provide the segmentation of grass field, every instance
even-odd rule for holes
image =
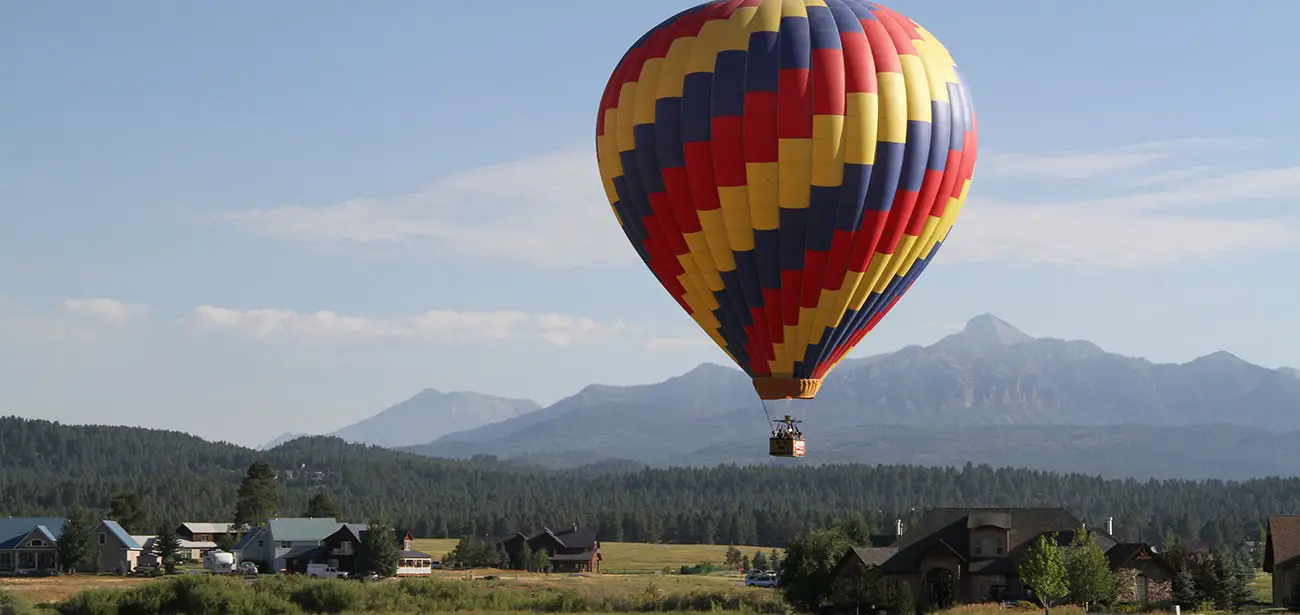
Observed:
[[[706,562],[721,565],[724,560],[728,545],[691,545],[602,542],[600,551],[602,556],[601,570],[607,572],[647,572]],[[457,539],[421,539],[414,541],[413,548],[433,556],[435,560],[440,560],[456,546]],[[747,546],[737,546],[744,555],[752,557],[754,553],[760,550],[769,555],[772,548]]]
[[[70,575],[66,576],[24,578],[18,577],[0,577],[0,590],[7,590],[34,603],[58,601],[83,590],[107,588],[127,588],[154,581],[154,579],[139,577],[122,577],[114,575]]]
[[[1250,586],[1257,600],[1266,604],[1272,604],[1272,579],[1270,573],[1262,572],[1257,572],[1250,584]]]

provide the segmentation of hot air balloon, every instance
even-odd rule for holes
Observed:
[[[971,181],[976,155],[977,122],[968,89],[946,48],[924,28],[895,11],[865,0],[717,0],[692,7],[660,23],[635,42],[614,69],[601,100],[596,125],[597,161],[608,200],[630,244],[672,297],[751,379],[761,401],[814,398],[831,370],[889,313],[939,251],[961,209]],[[772,432],[770,454],[803,457],[805,444],[794,419],[787,415]]]

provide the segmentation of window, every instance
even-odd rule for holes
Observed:
[[[279,544],[280,548],[288,549],[292,548],[292,543],[288,541],[281,541]]]
[[[106,533],[102,532],[101,531],[98,535],[98,544],[101,545],[105,545],[106,543]]]
[[[1139,574],[1135,577],[1135,585],[1134,598],[1138,601],[1144,601],[1148,600],[1148,579],[1145,575]]]
[[[257,546],[260,547],[264,547],[264,540],[258,540],[257,542]]]
[[[44,541],[41,539],[33,539],[28,542],[28,547],[42,547],[46,546]]]

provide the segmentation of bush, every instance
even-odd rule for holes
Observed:
[[[3,589],[0,589],[0,615],[33,615],[37,612],[34,607],[24,599]]]
[[[406,579],[374,583],[276,575],[248,584],[239,579],[207,576],[177,577],[128,589],[94,589],[74,595],[56,607],[61,615],[158,615],[180,613],[191,615],[299,615],[305,613],[419,613],[463,611],[569,613],[597,611],[616,613],[690,611],[699,612],[723,610],[756,613],[786,613],[788,608],[777,593],[730,588],[676,593],[661,591],[652,580],[643,590],[614,594],[597,587],[517,587],[509,581],[468,582],[438,579]]]

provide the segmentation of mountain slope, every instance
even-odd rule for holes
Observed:
[[[536,411],[542,408],[534,401],[523,399],[510,399],[469,392],[453,392],[445,393],[432,389],[426,390],[373,416],[328,434],[350,442],[370,444],[388,447],[398,447],[427,442],[451,433],[472,429],[510,419]]]
[[[1300,377],[1254,365],[1223,351],[1182,364],[1161,364],[1106,352],[1090,342],[1033,338],[987,313],[969,321],[963,330],[927,347],[912,346],[889,354],[846,361],[831,375],[815,401],[768,402],[771,415],[790,413],[805,419],[804,430],[810,437],[849,438],[843,445],[844,460],[920,463],[949,451],[954,429],[984,426],[1194,426],[1228,422],[1255,430],[1300,430]],[[492,425],[452,434],[405,450],[442,456],[492,455],[548,459],[557,464],[586,463],[604,456],[654,464],[753,461],[747,454],[766,435],[766,418],[746,375],[733,368],[707,364],[661,383],[631,387],[592,386],[550,407]],[[1045,453],[1025,449],[1038,443],[1064,446],[1080,459],[1106,454],[1101,448],[1070,444],[1041,429],[987,436],[989,461],[1022,458],[1036,468],[1053,462]],[[865,425],[889,425],[914,428],[904,433],[915,445],[885,457],[853,452],[876,432]],[[1106,473],[1177,474],[1181,467],[1152,459],[1128,468],[1123,461],[1111,465]],[[1284,470],[1265,461],[1240,461],[1225,451],[1228,474]],[[1193,430],[1192,440],[1215,446],[1214,434]],[[839,455],[834,443],[821,446],[819,460]],[[1271,442],[1251,453],[1275,450]],[[737,439],[747,444],[729,448]]]

